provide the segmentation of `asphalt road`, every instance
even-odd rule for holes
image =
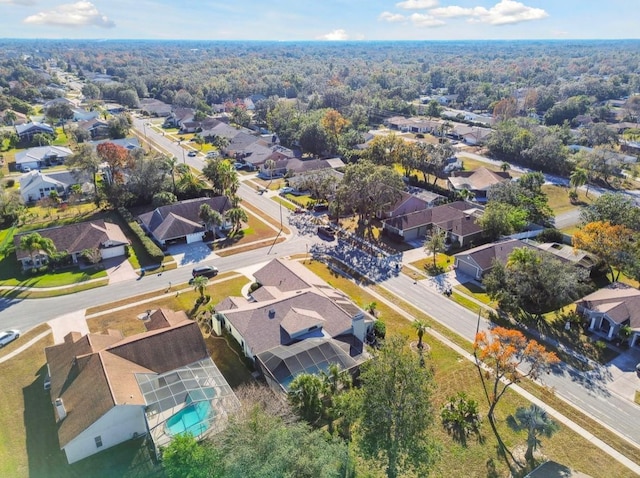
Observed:
[[[24,330],[66,313],[126,298],[147,292],[165,290],[169,282],[176,284],[189,281],[191,272],[190,266],[173,270],[62,297],[33,300],[16,300],[0,299],[0,328],[17,328]],[[605,385],[604,369],[594,371],[587,374],[579,372],[562,363],[551,375],[544,377],[544,384],[554,388],[557,394],[610,428],[615,430],[640,446],[640,407],[609,392]],[[476,334],[477,316],[423,284],[415,283],[404,274],[385,280],[382,285],[467,339],[471,341]],[[298,236],[295,232],[290,240],[276,245],[270,250],[269,246],[260,249],[202,262],[216,265],[222,272],[235,270],[265,262],[277,257],[306,252],[312,243],[318,240],[315,236]],[[270,199],[259,194],[244,183],[239,190],[239,196],[258,207],[278,221],[281,213],[285,223],[289,212]],[[202,169],[202,159],[187,157],[195,168]],[[181,154],[180,146],[172,144],[178,158]],[[481,328],[487,328],[490,324],[481,320]],[[160,134],[158,143],[164,139]],[[168,151],[174,154],[171,148],[167,147]],[[148,136],[150,128],[146,127]]]

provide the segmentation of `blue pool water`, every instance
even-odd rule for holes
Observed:
[[[208,429],[210,425],[208,419],[211,409],[211,403],[208,401],[201,401],[192,403],[168,419],[166,423],[166,427],[169,434],[173,436],[187,432],[197,437]]]

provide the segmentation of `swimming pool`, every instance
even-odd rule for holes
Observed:
[[[210,424],[208,419],[211,412],[211,402],[205,400],[192,403],[168,419],[166,423],[166,428],[169,434],[173,436],[187,432],[196,437],[202,434],[209,428]]]

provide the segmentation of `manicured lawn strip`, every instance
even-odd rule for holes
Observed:
[[[258,242],[248,244],[245,246],[239,247],[232,249],[220,250],[216,250],[216,254],[222,257],[226,257],[244,252],[262,248],[270,245],[274,243],[273,238],[269,238]],[[286,237],[282,235],[275,241],[275,245],[286,241]]]
[[[86,282],[78,285],[65,287],[60,289],[45,290],[31,289],[23,291],[11,290],[0,291],[0,297],[15,299],[35,299],[55,297],[63,296],[108,285],[108,277],[94,282]]]
[[[415,280],[420,280],[427,279],[427,276],[421,273],[417,272],[412,268],[406,266],[402,266],[401,271],[404,274]]]
[[[450,266],[454,263],[454,259],[450,256],[442,253],[438,253],[436,257],[436,268],[442,272],[446,272]],[[433,269],[433,256],[429,254],[429,257],[426,257],[417,261],[412,262],[411,265],[415,267],[421,271],[428,273]]]
[[[480,287],[474,283],[470,282],[455,286],[453,290],[459,290],[460,292],[471,296],[485,304],[492,306],[495,306],[487,293]]]
[[[486,407],[475,366],[427,334],[426,341],[430,346],[430,359],[426,362],[433,364],[437,388],[433,398],[436,417],[432,433],[442,444],[442,455],[431,476],[507,476],[506,467],[496,454],[496,443],[495,438],[485,420],[480,431],[485,441],[482,445],[473,438],[469,438],[467,448],[452,440],[439,424],[438,413],[448,397],[463,389],[470,397],[478,401],[482,413],[486,415]],[[543,439],[543,451],[546,456],[595,477],[620,476],[630,477],[635,475],[568,429],[561,427],[560,431],[550,439]],[[514,447],[523,445],[526,439],[525,434],[517,434],[505,425],[507,418],[517,407],[529,405],[526,400],[513,392],[508,392],[498,408],[496,416],[502,438],[513,452]],[[323,264],[313,260],[307,267],[337,288],[343,291],[359,304],[367,303],[375,299],[349,280],[337,275]],[[383,304],[378,303],[377,311],[387,327],[387,333],[407,335],[411,341],[416,340],[416,334],[405,317]],[[400,306],[415,317],[425,320],[437,330],[463,347],[466,351],[471,351],[471,343],[456,335],[379,286],[373,286],[374,290]],[[582,415],[564,402],[549,404],[563,413],[568,409],[575,414]],[[527,388],[535,388],[539,394],[545,391],[531,382]],[[486,474],[493,466],[499,472],[495,475]],[[607,438],[606,443],[613,443]]]
[[[85,315],[89,316],[113,309],[127,306],[142,301],[163,295],[166,291],[167,290],[158,290],[130,297],[122,300],[116,301],[86,309]],[[230,271],[230,272],[221,273],[213,279],[209,281],[211,285],[226,281],[239,275],[235,272]],[[192,289],[191,285],[187,283],[183,283],[181,284],[172,284],[171,292],[175,293],[176,291],[188,289]]]
[[[42,324],[26,332],[22,329],[19,339],[14,341],[0,349],[0,358],[1,358],[11,353],[15,350],[21,347],[29,341],[45,331],[49,330],[49,326],[46,324]]]
[[[261,210],[252,205],[248,203],[243,203],[242,206],[250,212],[259,217],[264,221],[270,224],[279,230],[281,226],[279,222],[275,220],[268,215],[264,214]],[[283,223],[282,227],[283,229],[283,233],[288,234],[291,232]]]
[[[455,302],[469,310],[477,314],[477,313],[485,310],[484,308],[466,297],[465,296],[454,291],[451,296],[451,300]]]
[[[295,210],[297,206],[289,201],[283,199],[279,196],[275,196],[270,199],[282,205],[286,208],[292,211],[294,211]]]

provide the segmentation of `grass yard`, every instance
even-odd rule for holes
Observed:
[[[571,203],[569,196],[569,191],[573,189],[555,185],[542,185],[542,191],[548,196],[549,205],[553,212],[557,215],[576,209],[584,205],[590,204],[594,196],[592,195],[587,197],[584,191],[579,189],[578,192],[578,201],[575,203]]]
[[[490,299],[488,295],[483,288],[475,284],[476,283],[469,282],[454,287],[454,289],[459,291],[464,294],[469,295],[480,301],[485,304],[495,308],[496,304]]]
[[[481,440],[471,437],[465,445],[457,442],[448,435],[440,424],[439,411],[449,396],[464,390],[468,396],[478,401],[481,413],[486,414],[487,409],[475,366],[455,353],[426,333],[425,342],[431,347],[428,362],[433,365],[436,388],[433,398],[435,417],[430,434],[442,444],[442,453],[431,476],[438,477],[460,476],[469,477],[507,477],[509,473],[506,466],[496,453],[497,442],[488,424],[484,420],[481,429]],[[561,427],[559,432],[551,438],[544,438],[542,450],[546,457],[560,462],[594,477],[624,476],[630,477],[635,475],[565,427]],[[501,437],[512,452],[522,450],[526,440],[525,434],[515,432],[507,426],[507,418],[519,407],[528,405],[527,401],[513,392],[508,392],[498,407],[496,415]],[[361,305],[375,300],[371,295],[350,281],[338,275],[319,262],[313,261],[306,266],[331,284],[347,293],[356,303]],[[377,310],[381,319],[385,322],[388,334],[402,334],[416,341],[416,333],[404,315],[378,302]],[[425,319],[436,329],[443,329],[424,315],[396,298],[392,300],[420,319]],[[471,344],[458,337],[454,342],[460,342],[466,350],[471,350]],[[554,403],[554,407],[563,410],[571,407]],[[532,384],[527,384],[541,393],[542,389]],[[448,336],[454,335],[445,329],[444,333]],[[630,458],[637,455],[626,453]],[[377,292],[381,292],[382,288],[376,287]]]
[[[438,275],[448,271],[450,266],[453,265],[454,261],[452,257],[443,253],[438,253],[436,259],[436,265],[434,270],[433,255],[424,258],[413,262],[410,264],[421,271],[423,271],[429,275]]]
[[[291,211],[293,211],[299,206],[297,206],[289,201],[283,199],[279,196],[275,196],[271,198],[271,199],[280,204],[284,207]],[[1,245],[1,240],[0,243]]]

